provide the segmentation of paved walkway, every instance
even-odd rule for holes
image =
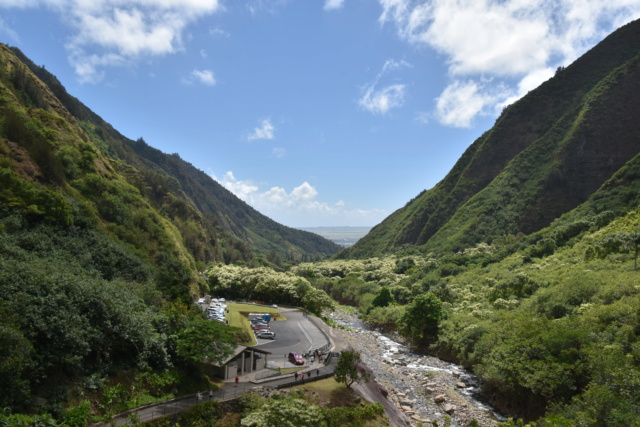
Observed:
[[[315,381],[317,376],[333,375],[339,357],[332,357],[328,365],[317,362],[298,371],[299,376],[297,381],[293,373],[260,380],[256,380],[256,376],[267,371],[263,370],[250,373],[240,379],[236,385],[234,379],[226,380],[222,388],[213,392],[211,398],[223,401],[235,399],[241,396],[245,391],[257,388],[283,386],[301,384],[311,381]],[[113,425],[120,426],[134,424],[133,416],[139,421],[145,422],[177,414],[199,403],[195,393],[168,401],[143,407],[136,408],[117,415],[113,419],[113,423],[99,424],[95,426],[108,426]],[[201,393],[201,401],[209,400],[209,391]],[[324,325],[324,322],[314,319],[318,325]],[[305,372],[305,379],[301,381],[300,374]]]

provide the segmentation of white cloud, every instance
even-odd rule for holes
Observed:
[[[359,101],[359,105],[369,112],[376,114],[386,114],[391,109],[401,107],[404,102],[405,85],[399,84],[395,84],[384,88],[378,89],[373,86],[369,86],[367,87],[363,96]]]
[[[272,150],[272,152],[273,156],[277,158],[281,158],[285,156],[286,152],[286,149],[282,147],[274,147]]]
[[[214,86],[216,83],[215,76],[211,70],[199,70],[195,69],[190,73],[189,78],[185,79],[185,83],[193,83],[197,82],[209,86]]]
[[[19,42],[20,39],[18,35],[4,20],[0,15],[0,34],[6,34],[9,38],[10,39],[15,42]]]
[[[250,13],[253,17],[259,13],[264,12],[269,14],[273,14],[277,13],[279,9],[285,6],[290,0],[251,0],[246,4],[246,8]]]
[[[218,28],[211,28],[209,31],[209,33],[213,36],[219,36],[224,38],[228,38],[231,36],[230,33],[222,29]]]
[[[258,189],[258,187],[248,180],[242,181],[238,181],[230,170],[223,176],[222,180],[215,179],[219,182],[226,188],[237,196],[237,197],[246,202],[251,198],[253,193],[255,193]]]
[[[388,213],[379,209],[346,209],[346,203],[341,200],[332,205],[317,200],[319,194],[316,188],[306,181],[289,192],[282,187],[274,186],[263,191],[251,180],[238,180],[232,172],[227,172],[221,179],[211,176],[218,182],[242,200],[264,214],[277,221],[290,226],[339,225],[369,225],[379,223]],[[349,220],[351,224],[345,224],[345,219]]]
[[[609,33],[625,23],[640,17],[640,3],[635,0],[467,0],[435,0],[427,2],[420,0],[379,0],[382,10],[379,20],[383,25],[389,23],[395,26],[400,38],[412,44],[429,46],[446,58],[453,81],[438,99],[438,116],[443,123],[455,126],[468,126],[473,116],[519,98],[551,76],[549,71],[573,61]],[[493,94],[487,95],[478,88],[508,84],[510,93],[501,88],[502,98]],[[463,102],[472,101],[472,105],[453,105],[457,101]],[[491,85],[481,81],[488,78],[492,79]],[[467,80],[465,84],[458,83],[462,77]],[[474,92],[472,82],[477,84]]]
[[[275,128],[269,119],[265,119],[261,121],[261,126],[254,129],[253,133],[248,136],[248,140],[265,139],[271,140],[275,138],[274,137]]]
[[[104,72],[104,67],[122,66],[140,58],[167,55],[182,49],[182,33],[187,27],[198,19],[216,12],[222,9],[219,0],[41,0],[37,1],[9,0],[0,0],[0,7],[48,7],[61,15],[63,20],[76,31],[66,45],[70,60],[80,80],[84,82],[94,82],[100,79]]]
[[[473,118],[486,111],[487,108],[495,104],[496,99],[504,99],[504,93],[491,93],[491,87],[487,84],[471,80],[464,82],[456,80],[446,88],[436,100],[436,116],[442,124],[458,127],[471,127]]]
[[[398,61],[391,59],[386,61],[381,70],[377,75],[372,82],[364,86],[362,95],[358,102],[360,106],[371,113],[384,115],[391,109],[401,107],[404,103],[406,85],[397,83],[384,85],[383,87],[379,87],[380,81],[384,79],[386,75],[393,71],[406,67],[411,67],[411,65],[405,61]]]
[[[336,10],[342,8],[344,5],[345,0],[326,0],[324,6],[324,10],[328,11],[332,10]]]

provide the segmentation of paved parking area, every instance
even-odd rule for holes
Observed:
[[[269,361],[284,367],[291,367],[296,366],[287,361],[287,354],[292,351],[303,353],[315,350],[330,343],[320,329],[298,310],[284,309],[287,320],[270,322],[271,330],[276,332],[276,340],[258,340],[259,348],[270,352]],[[167,402],[133,410],[129,413],[135,413],[138,420],[147,421],[179,413],[192,406],[198,402],[195,395],[183,397]],[[240,384],[233,384],[232,379],[226,382],[232,382],[216,392],[212,395],[216,399],[225,400],[237,398],[245,391],[259,386],[275,386],[295,381],[293,374],[288,374],[262,381],[260,385],[248,380],[241,379]],[[335,357],[329,366],[316,362],[311,366],[305,365],[302,371],[310,371],[312,379],[321,375],[332,374],[337,361]],[[115,417],[111,425],[127,425],[133,422],[128,418],[129,412]],[[320,321],[321,327],[328,327]],[[204,399],[208,398],[208,394],[204,393]],[[255,378],[256,371],[250,376]],[[107,424],[100,424],[101,427]]]

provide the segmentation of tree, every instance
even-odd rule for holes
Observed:
[[[271,399],[254,411],[245,416],[241,421],[241,426],[248,427],[262,427],[279,426],[286,427],[309,426],[318,426],[325,425],[322,413],[319,407],[302,399],[296,398],[286,398],[284,399]]]
[[[234,335],[234,328],[231,328],[219,322],[202,319],[196,319],[189,324],[184,330],[179,333],[177,343],[177,347],[178,353],[182,358],[196,362],[204,362],[213,363],[221,361],[232,354],[237,345]]]
[[[637,260],[640,253],[640,228],[636,228],[633,233],[629,233],[627,245],[633,248],[634,254],[634,270],[637,270]]]
[[[348,388],[355,382],[360,383],[369,381],[369,375],[365,370],[358,366],[361,362],[361,353],[351,349],[342,352],[338,361],[335,371],[335,378],[337,382],[345,383]]]
[[[371,306],[374,307],[386,307],[393,301],[393,297],[389,288],[385,286],[380,291],[373,300]]]
[[[446,318],[446,312],[440,299],[434,294],[430,292],[426,294],[418,295],[407,308],[400,322],[402,328],[406,334],[416,341],[433,341],[437,338],[439,325],[440,321]]]

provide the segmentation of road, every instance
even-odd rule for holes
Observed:
[[[284,367],[290,367],[295,366],[285,359],[289,352],[295,352],[302,353],[315,350],[329,343],[327,339],[320,329],[298,310],[288,309],[282,309],[287,319],[283,321],[270,322],[271,330],[276,333],[276,340],[258,340],[257,347],[270,352],[268,360],[277,365]],[[139,408],[115,416],[112,424],[97,424],[100,426],[115,425],[119,426],[123,425],[134,424],[136,420],[147,421],[179,413],[193,406],[198,402],[195,395],[186,396],[162,403]],[[258,384],[251,382],[241,382],[237,384],[227,384],[221,389],[213,393],[213,399],[226,400],[237,398],[247,390],[260,386],[268,386],[273,387],[294,381],[293,375],[289,374],[265,380]],[[312,370],[312,378],[333,373],[338,358],[333,358],[330,365],[316,364],[313,368],[305,367]],[[128,418],[133,412],[135,420]],[[204,395],[203,400],[207,399],[208,395]],[[321,321],[319,325],[326,327]]]
[[[324,334],[301,312],[297,310],[288,310],[284,313],[287,319],[284,321],[275,321],[270,322],[271,330],[276,333],[276,340],[268,340],[258,339],[258,344],[255,346],[272,354],[267,358],[275,363],[286,362],[284,367],[294,366],[286,361],[286,356],[291,352],[304,353],[318,349],[329,343]]]

